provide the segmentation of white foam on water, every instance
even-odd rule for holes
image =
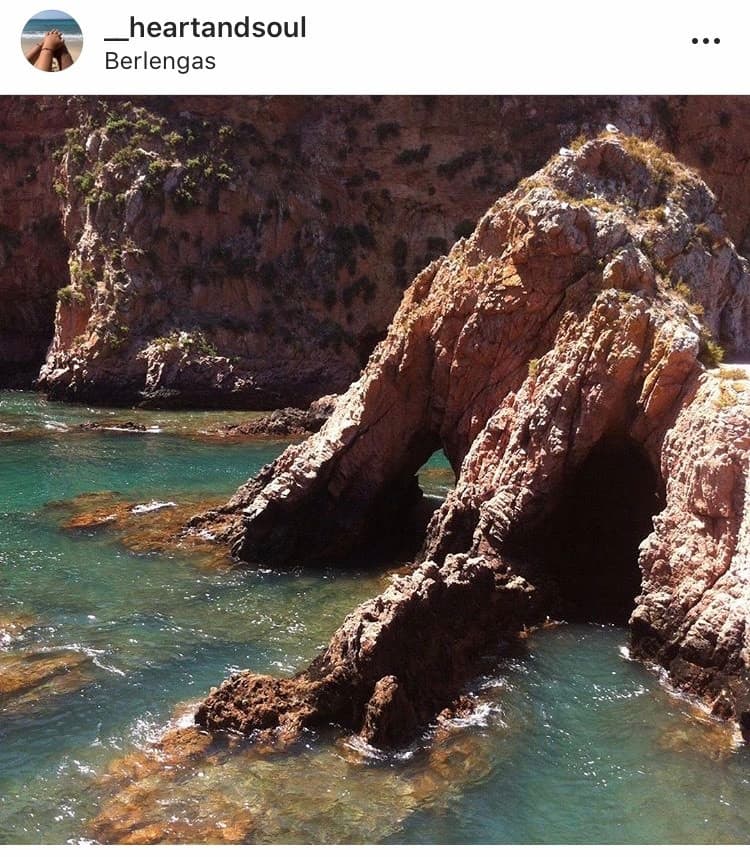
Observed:
[[[483,679],[479,685],[479,691],[493,690],[498,689],[503,689],[508,687],[508,681],[506,677],[501,675],[497,675],[493,676],[488,676]]]
[[[446,720],[447,725],[459,729],[475,727],[487,727],[494,715],[499,714],[499,709],[495,706],[488,702],[481,702],[469,713],[461,716],[451,717]]]
[[[92,660],[95,665],[100,668],[108,672],[121,676],[125,676],[126,674],[124,671],[110,664],[106,664],[101,661],[98,657],[93,657]]]
[[[41,27],[22,31],[22,37],[25,39],[40,39],[44,37],[49,30],[49,28],[45,30]],[[77,41],[82,41],[83,37],[81,33],[70,33],[64,32],[63,35],[65,40],[70,42]],[[56,23],[53,19],[49,19],[50,26]]]
[[[636,698],[644,695],[648,693],[648,689],[642,685],[640,685],[630,690],[610,688],[611,689],[594,685],[595,693],[590,697],[593,701],[606,702]]]
[[[172,722],[173,725],[178,728],[186,728],[195,725],[195,713],[193,709],[188,709],[173,721]]]
[[[82,653],[88,656],[94,665],[103,670],[124,677],[126,673],[113,665],[103,662],[100,656],[108,653],[104,650],[96,649],[79,644],[72,643],[67,645],[40,647],[38,651],[46,653],[65,651],[74,651]]]
[[[384,761],[388,758],[387,754],[370,744],[358,735],[352,735],[344,741],[345,745],[359,755],[366,759],[376,761]]]
[[[167,730],[169,725],[162,722],[158,722],[149,712],[143,716],[137,718],[129,730],[130,739],[135,746],[141,750],[147,750],[160,739]]]
[[[152,500],[150,503],[140,504],[131,508],[131,513],[137,515],[150,513],[163,508],[176,507],[176,503],[172,501],[168,501]]]

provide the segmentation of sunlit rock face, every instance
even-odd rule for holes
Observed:
[[[676,683],[707,698],[717,713],[745,718],[748,522],[747,488],[750,413],[744,368],[720,360],[746,360],[750,345],[750,275],[727,233],[713,194],[698,176],[651,143],[611,133],[562,153],[490,208],[471,235],[418,275],[362,375],[341,398],[319,433],[286,451],[223,506],[192,524],[233,540],[235,554],[242,559],[278,562],[342,559],[359,554],[397,526],[417,500],[412,476],[436,448],[442,447],[456,471],[458,484],[432,518],[415,572],[348,616],[324,653],[293,680],[241,674],[229,679],[200,706],[196,718],[202,727],[295,738],[305,728],[333,721],[380,745],[400,744],[456,695],[481,653],[547,617],[630,618],[634,653],[665,666]],[[574,523],[579,562],[555,555],[555,544]],[[586,493],[598,497],[590,528],[570,514],[586,515]],[[619,593],[602,615],[598,592]]]

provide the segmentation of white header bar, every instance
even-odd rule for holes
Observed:
[[[581,0],[539,0],[529,3],[482,0],[378,0],[372,3],[338,0],[259,0],[214,2],[139,0],[110,4],[88,0],[47,0],[76,19],[83,33],[83,49],[75,64],[61,73],[43,73],[26,61],[21,50],[21,34],[28,19],[43,8],[44,0],[5,7],[0,64],[1,94],[375,94],[427,93],[487,94],[710,93],[743,94],[748,92],[747,38],[748,6],[733,0],[632,0],[619,4]],[[211,27],[222,21],[240,25],[231,36],[210,37]],[[183,22],[182,36],[170,37],[172,30]]]

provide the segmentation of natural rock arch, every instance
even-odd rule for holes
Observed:
[[[386,337],[319,433],[281,455],[223,507],[192,523],[231,540],[237,557],[267,560],[346,556],[362,548],[371,534],[370,519],[393,485],[411,475],[437,438],[458,473],[457,485],[430,522],[418,567],[348,616],[324,653],[294,679],[279,679],[243,673],[227,681],[200,706],[196,718],[201,727],[296,736],[301,728],[333,721],[380,745],[405,742],[458,694],[481,654],[545,619],[551,602],[550,587],[532,550],[518,552],[519,533],[544,521],[589,461],[615,440],[649,460],[664,506],[655,517],[638,557],[642,583],[631,619],[633,652],[665,666],[678,684],[704,696],[724,716],[747,717],[744,688],[750,663],[748,588],[750,399],[741,371],[709,369],[721,354],[712,337],[720,335],[730,354],[748,353],[750,325],[750,274],[726,234],[714,197],[698,177],[652,145],[639,140],[609,134],[561,155],[486,212],[473,234],[420,274],[408,291]],[[642,476],[632,489],[644,494]]]

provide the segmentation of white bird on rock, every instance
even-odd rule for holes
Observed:
[[[608,123],[605,127],[607,132],[612,133],[619,133],[619,128],[613,124],[612,123]]]

